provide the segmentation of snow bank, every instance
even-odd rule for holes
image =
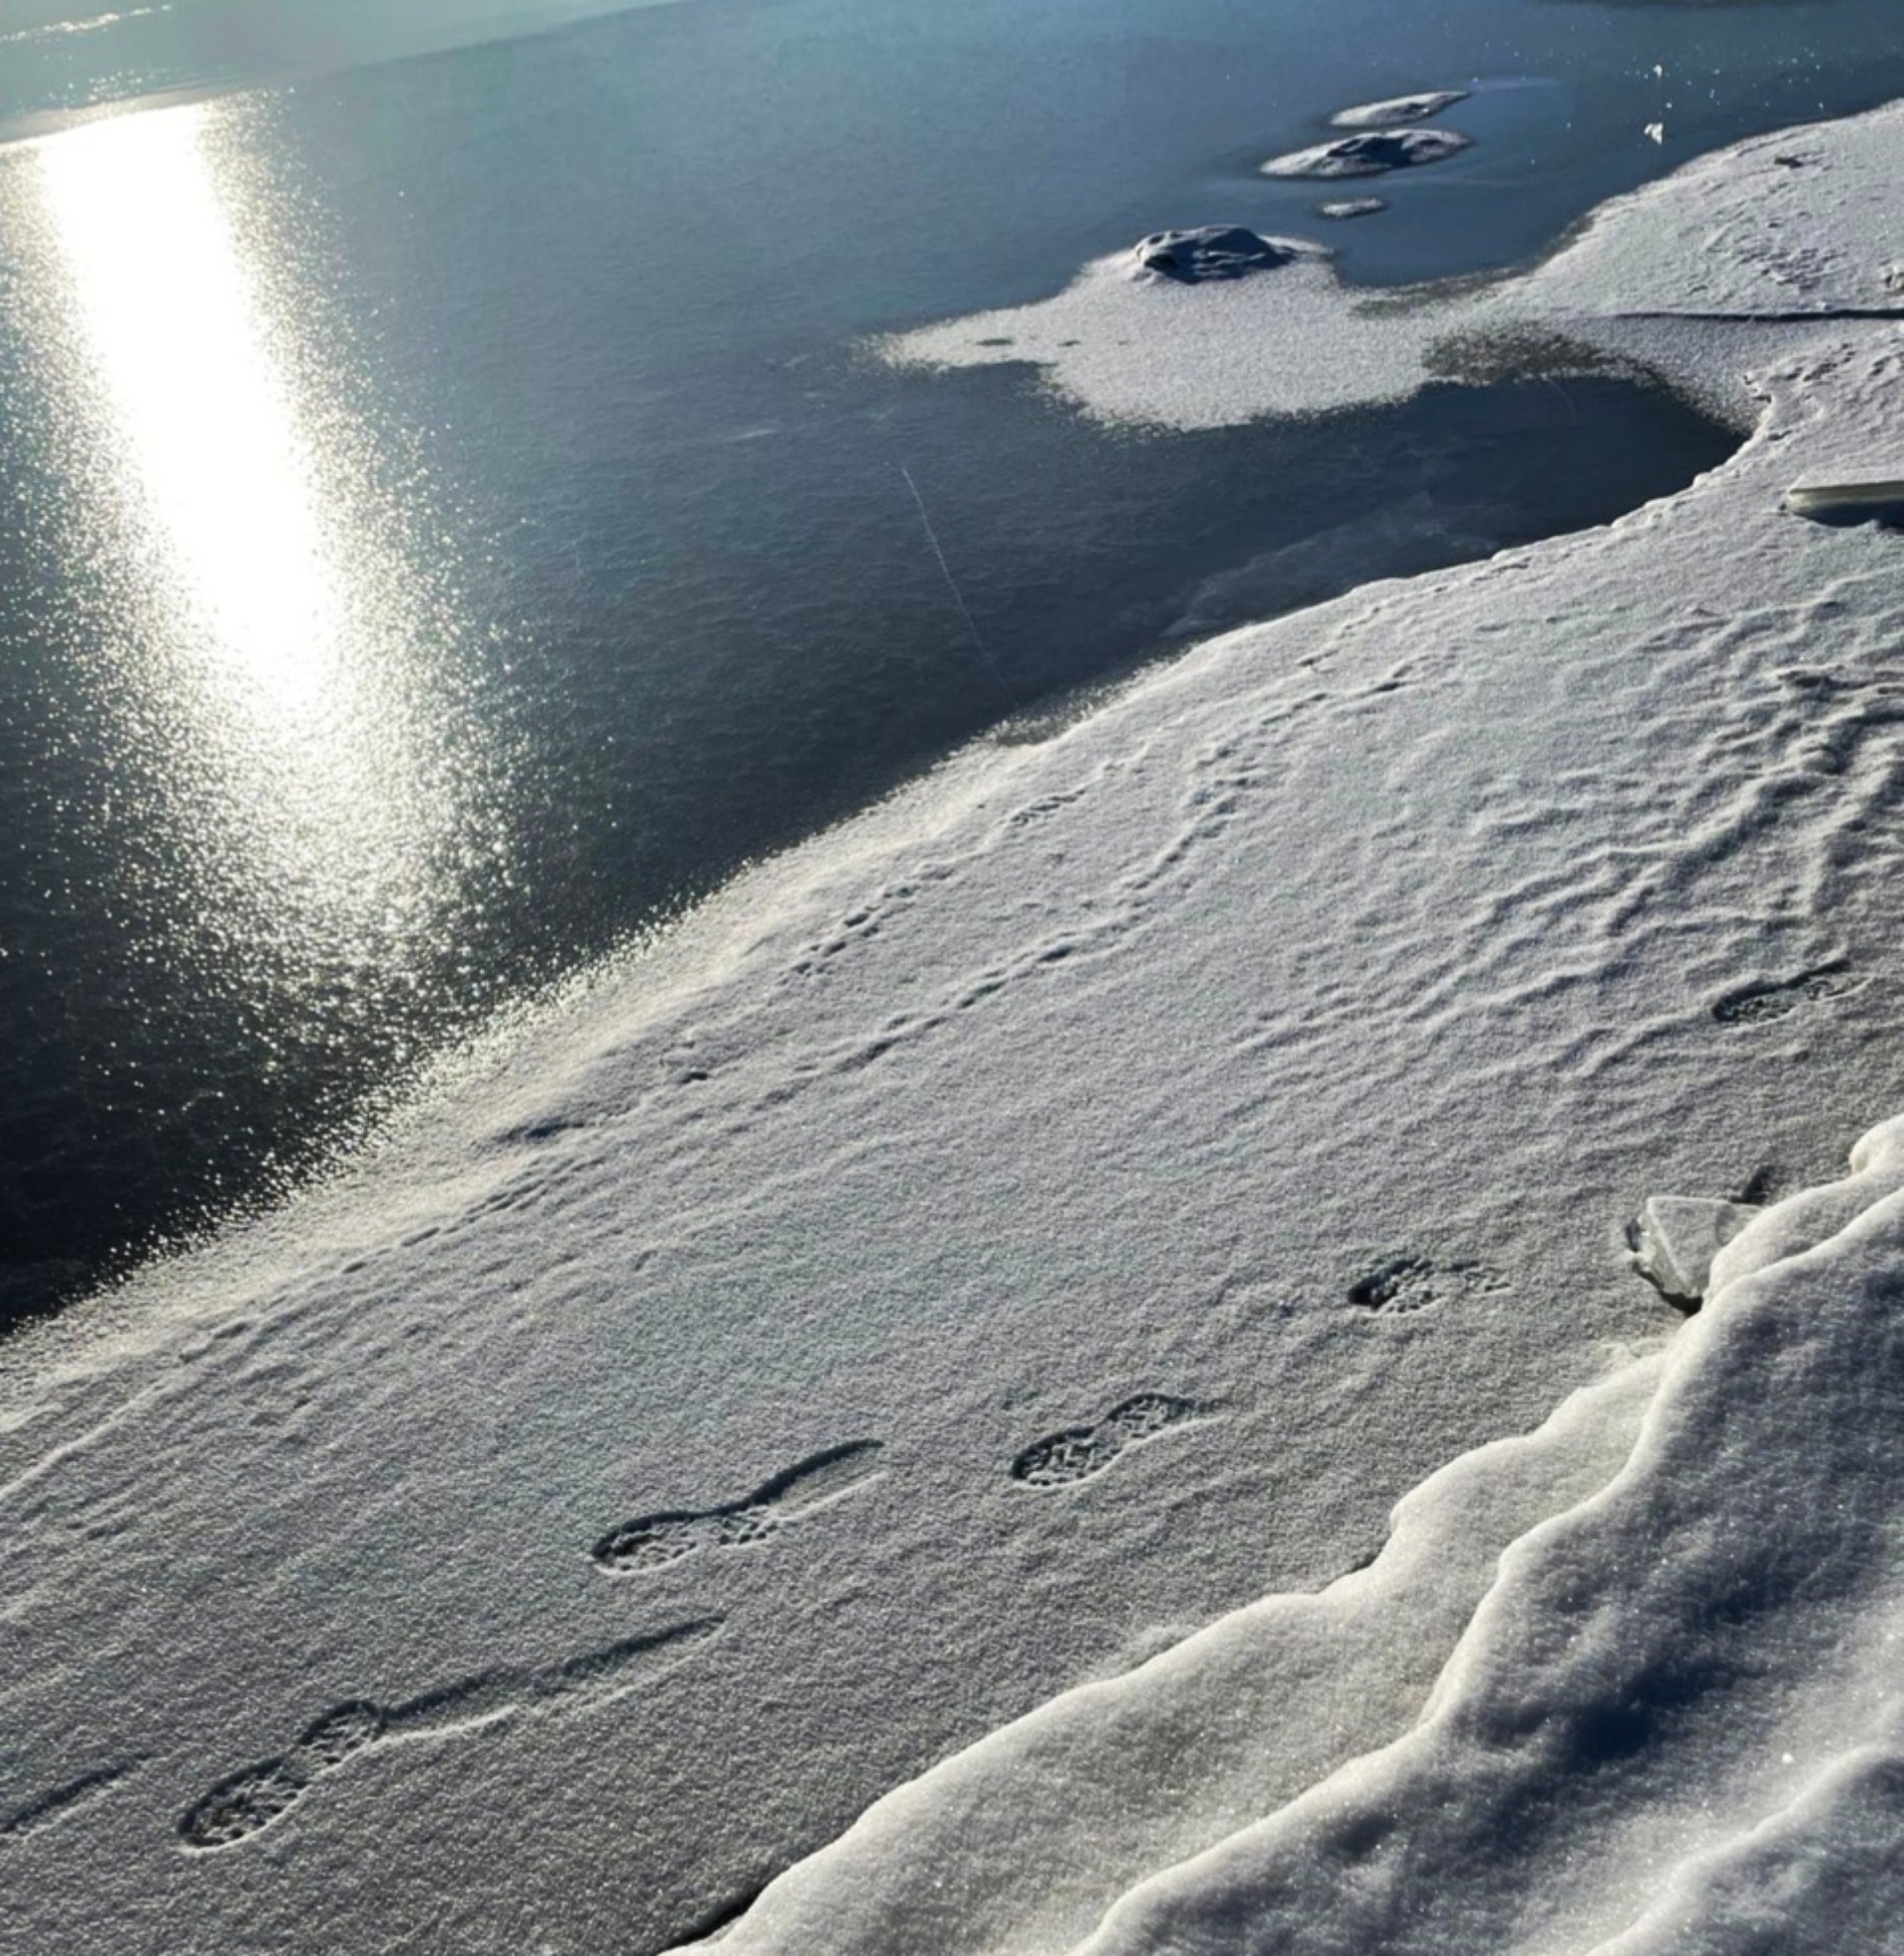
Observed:
[[[1904,1816],[1894,1792],[1904,1715],[1895,1667],[1904,1590],[1904,1513],[1890,1436],[1904,1365],[1904,1120],[1864,1137],[1848,1183],[1792,1204],[1773,1227],[1786,1254],[1759,1267],[1746,1247],[1674,1350],[1629,1461],[1608,1485],[1516,1541],[1436,1687],[1427,1715],[1403,1740],[1353,1764],[1195,1863],[1166,1871],[1123,1899],[1082,1947],[1094,1953],[1336,1948],[1421,1950],[1726,1946],[1716,1914],[1778,1917],[1780,1949],[1844,1950],[1847,1925],[1819,1903],[1855,1868],[1904,1849]],[[1821,1809],[1856,1805],[1860,1824],[1820,1827]]]
[[[1848,1948],[1838,1898],[1904,1846],[1904,1697],[1894,1677],[1904,1580],[1904,1506],[1889,1438],[1904,1375],[1904,1119],[1864,1138],[1847,1181],[1791,1199],[1739,1244],[1705,1311],[1661,1360],[1642,1360],[1570,1402],[1531,1438],[1492,1444],[1435,1476],[1400,1505],[1381,1557],[1318,1595],[1274,1597],[1249,1607],[1123,1679],[1072,1692],[881,1801],[840,1843],[774,1884],[724,1945],[739,1951],[1153,1952],[1737,1948],[1736,1926],[1776,1920],[1781,1950]]]
[[[1861,302],[1890,245],[1860,187],[1904,160],[1904,119],[1893,112],[1711,162],[1619,205],[1527,280],[1410,310],[1358,307],[1315,263],[1194,288],[1091,276],[1084,365],[1051,369],[1071,398],[1141,419],[1221,419],[1415,387],[1458,326],[1471,365],[1579,337],[1756,403],[1757,428],[1726,468],[1606,529],[1351,595],[1203,645],[1089,712],[1016,727],[824,839],[745,875],[664,942],[483,1059],[357,1171],[0,1352],[0,1877],[21,1947],[218,1955],[234,1949],[659,1950],[726,1920],[758,1940],[864,1852],[863,1948],[929,1903],[904,1870],[908,1838],[959,1887],[971,1931],[1108,1949],[1241,1947],[1304,1922],[1345,1925],[1332,1947],[1658,1947],[1772,1912],[1798,1949],[1886,1852],[1896,1778],[1880,1660],[1896,1543],[1882,1466],[1894,1390],[1895,1139],[1879,1136],[1852,1182],[1819,1187],[1843,1139],[1896,1110],[1904,781],[1896,538],[1783,513],[1788,484],[1899,451],[1899,345]],[[1651,1193],[1743,1200],[1768,1207],[1720,1250],[1691,1327],[1633,1270],[1624,1227]],[[1795,228],[1822,251],[1796,324],[1761,302]],[[1030,1760],[1009,1820],[984,1797],[996,1760]],[[1697,246],[1719,225],[1742,268],[1729,289]]]
[[[1072,1692],[882,1800],[839,1843],[774,1884],[727,1939],[732,1950],[1017,1952],[1065,1951],[1090,1934],[1109,1905],[1136,1882],[1218,1845],[1365,1751],[1410,1729],[1508,1545],[1532,1526],[1600,1489],[1622,1465],[1658,1373],[1657,1359],[1643,1359],[1573,1399],[1531,1438],[1495,1442],[1435,1475],[1396,1508],[1388,1543],[1372,1566],[1313,1595],[1274,1596],[1246,1608],[1125,1677]]]

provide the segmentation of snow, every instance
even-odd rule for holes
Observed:
[[[1350,129],[1381,129],[1423,121],[1468,98],[1469,90],[1452,89],[1424,91],[1343,109],[1330,118],[1332,126]]]
[[[1108,418],[1201,424],[1405,395],[1447,352],[1562,342],[1699,387],[1751,428],[1724,468],[1603,530],[1372,586],[1201,645],[1086,712],[982,745],[814,844],[753,869],[659,943],[469,1061],[382,1152],[274,1216],[182,1257],[0,1354],[0,1876],[21,1949],[657,1951],[725,1922],[735,1950],[1618,1950],[1875,1947],[1899,1831],[1897,1398],[1904,1385],[1904,1136],[1896,1125],[1901,785],[1898,540],[1784,513],[1784,489],[1899,452],[1899,345],[1883,275],[1904,116],[1893,110],[1710,158],[1611,207],[1540,268],[1488,290],[1372,306],[1308,260],[1261,279],[1139,287],[1111,260],[1045,306],[914,334],[893,357],[972,361],[1002,315],[1064,399]],[[1634,1273],[1624,1230],[1649,1193],[1752,1188],[1766,1207],[1720,1249],[1690,1321]]]
[[[1473,140],[1454,131],[1439,129],[1378,129],[1335,139],[1330,142],[1269,160],[1259,167],[1264,176],[1330,179],[1371,176],[1442,161],[1471,146]]]

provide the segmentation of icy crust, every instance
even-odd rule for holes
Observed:
[[[1844,1951],[1896,1918],[1888,1871],[1904,1847],[1904,1687],[1897,1682],[1904,1522],[1892,1435],[1904,1377],[1904,1118],[1863,1138],[1847,1180],[1784,1202],[1738,1242],[1730,1276],[1662,1360],[1643,1360],[1572,1401],[1531,1438],[1494,1444],[1435,1476],[1400,1505],[1381,1558],[1320,1595],[1265,1599],[1120,1680],[1075,1691],[880,1802],[837,1846],[774,1883],[726,1942],[737,1952],[985,1952],[987,1956],[1206,1956],[1302,1951]]]
[[[1904,109],[1894,106],[1853,121],[1763,138],[1694,161],[1670,178],[1603,206],[1566,247],[1530,271],[1488,285],[1369,297],[1345,287],[1322,258],[1290,265],[1280,278],[1192,291],[1133,285],[1113,258],[1087,265],[1067,290],[1046,302],[936,324],[881,343],[897,365],[951,368],[1023,360],[1041,366],[1062,396],[1103,421],[1196,428],[1404,399],[1439,371],[1446,348],[1476,337],[1561,331],[1592,337],[1610,320],[1782,321],[1904,315],[1889,225]],[[1429,140],[1446,132],[1406,129],[1345,142]],[[1308,170],[1320,151],[1281,161]]]

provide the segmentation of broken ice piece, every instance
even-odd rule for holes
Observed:
[[[1904,513],[1904,465],[1887,472],[1854,479],[1827,481],[1811,477],[1802,478],[1786,490],[1782,505],[1793,513],[1821,519],[1859,520]]]
[[[1760,1210],[1753,1205],[1713,1198],[1661,1195],[1647,1198],[1632,1231],[1635,1269],[1673,1302],[1695,1306],[1705,1297],[1715,1257]]]

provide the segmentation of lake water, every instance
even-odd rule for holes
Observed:
[[[1336,565],[1289,581],[1284,604],[1339,589],[1343,536],[1366,535],[1369,576],[1600,522],[1715,463],[1729,438],[1677,403],[1606,381],[1432,392],[1400,410],[1194,435],[1113,433],[1078,421],[1018,372],[895,376],[864,355],[864,335],[1055,291],[1082,261],[1162,225],[1220,220],[1325,237],[1368,282],[1477,270],[1533,253],[1593,203],[1720,140],[1904,93],[1904,64],[1879,5],[1606,6],[1579,0],[685,0],[522,35],[583,9],[183,1],[104,15],[0,5],[0,128],[35,139],[0,148],[0,992],[8,1039],[0,1104],[0,1317],[59,1301],[135,1249],[285,1185],[390,1102],[428,1058],[506,1006],[999,721],[1170,646],[1207,579],[1317,536]],[[1310,215],[1318,190],[1254,175],[1344,104],[1430,84],[1476,87],[1450,121],[1477,139],[1461,158],[1384,183],[1389,212],[1334,228]],[[58,126],[101,104],[171,94],[175,104]]]

